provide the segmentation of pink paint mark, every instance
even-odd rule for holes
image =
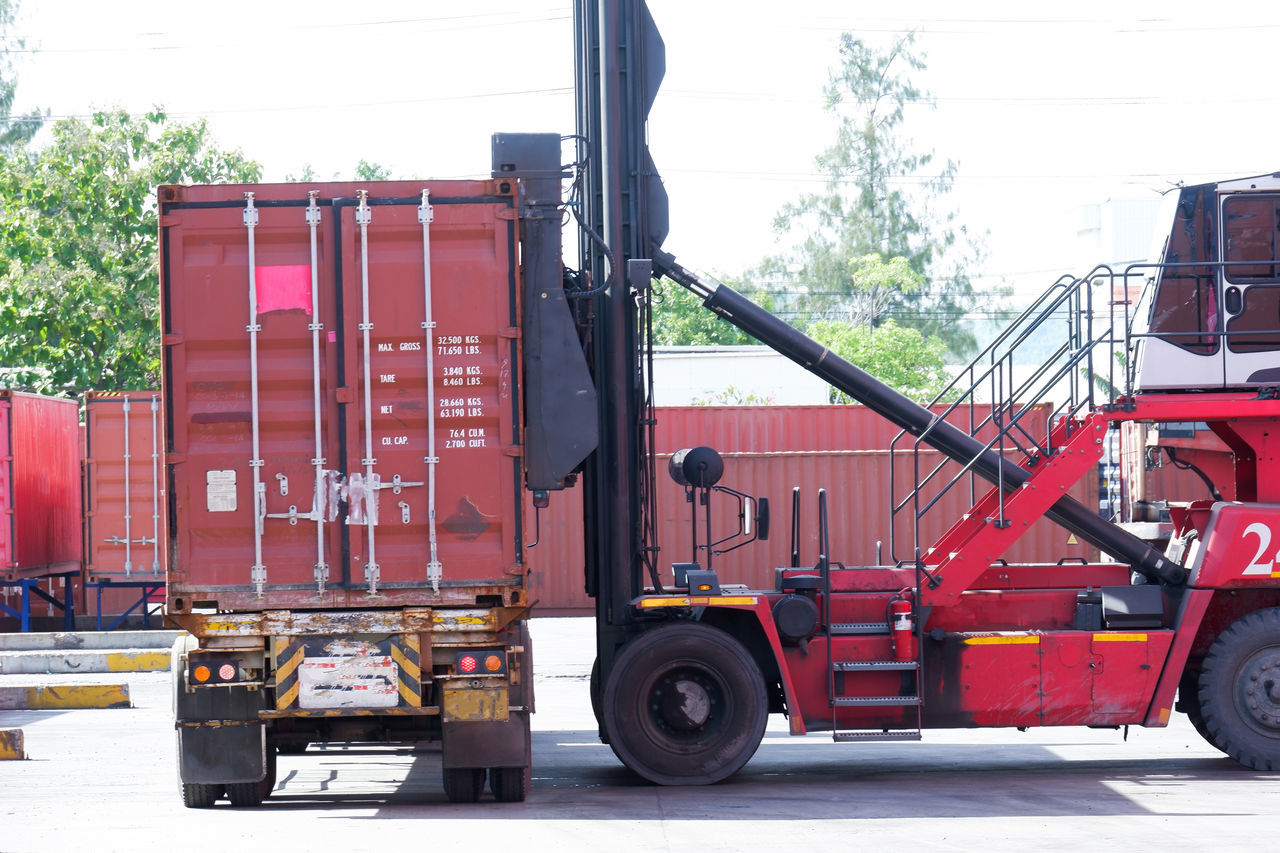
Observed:
[[[311,288],[311,269],[309,265],[281,265],[277,266],[259,266],[255,268],[256,293],[258,313],[283,310],[304,310],[309,317],[312,309]]]

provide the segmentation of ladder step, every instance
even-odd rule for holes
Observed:
[[[849,672],[856,671],[873,671],[890,670],[909,671],[919,669],[919,664],[915,661],[875,660],[868,661],[835,661],[832,665],[833,670]]]
[[[829,632],[834,635],[871,635],[878,634],[885,635],[889,634],[888,624],[884,622],[876,622],[872,623],[831,623]]]
[[[883,696],[881,697],[834,697],[832,701],[834,706],[919,706],[921,701],[919,696]]]
[[[833,741],[838,742],[919,741],[923,734],[918,730],[904,730],[887,732],[875,731],[846,731],[833,733]]]

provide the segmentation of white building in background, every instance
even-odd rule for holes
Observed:
[[[1148,261],[1157,222],[1163,203],[1163,197],[1154,193],[1146,198],[1110,199],[1102,203],[1082,206],[1075,210],[1075,254],[1084,264],[1109,264],[1116,272],[1123,272],[1124,265]],[[1081,268],[1077,274],[1082,274],[1088,270]]]
[[[654,347],[654,384],[655,404],[661,406],[765,404],[778,405],[808,405],[829,403],[828,385],[787,358],[762,345],[758,346],[678,346]]]

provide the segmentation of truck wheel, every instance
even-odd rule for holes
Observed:
[[[664,785],[714,784],[734,774],[752,757],[762,738],[767,718],[767,700],[761,671],[745,648],[727,632],[700,623],[674,622],[641,634],[622,648],[606,681],[602,706],[605,727],[615,754],[629,768],[651,782]]]
[[[443,773],[443,785],[446,796],[452,803],[473,803],[478,800],[483,789],[485,781],[485,768],[444,768]]]
[[[589,680],[589,692],[592,711],[599,727],[603,727],[602,700],[602,690],[600,674],[600,663],[597,655],[593,663]]]
[[[224,792],[224,786],[215,784],[189,783],[181,783],[181,789],[183,804],[188,808],[212,808]]]
[[[523,767],[489,768],[489,785],[496,800],[500,802],[524,802],[531,786],[531,766]]]
[[[1194,670],[1186,670],[1183,675],[1178,688],[1178,698],[1180,709],[1184,711],[1197,733],[1212,745],[1213,739],[1205,725],[1202,711],[1199,701],[1199,672]]]
[[[265,796],[264,791],[266,779],[258,782],[230,783],[226,785],[228,799],[232,806],[242,808],[253,808],[261,806]]]
[[[1220,634],[1203,661],[1199,687],[1200,709],[1212,743],[1240,763],[1257,770],[1280,770],[1280,607],[1252,612],[1235,622]]]

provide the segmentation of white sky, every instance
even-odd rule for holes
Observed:
[[[1280,29],[1280,3],[1094,2],[1075,3],[794,0],[786,3],[649,0],[667,45],[667,76],[650,120],[651,146],[671,196],[672,232],[666,247],[688,265],[731,275],[773,248],[772,219],[782,203],[819,186],[812,159],[832,137],[820,93],[843,30],[880,42],[913,28],[930,67],[915,80],[937,96],[937,109],[915,108],[908,115],[908,131],[918,144],[960,164],[952,205],[973,233],[989,232],[985,281],[1028,279],[1046,286],[1063,264],[1083,272],[1101,258],[1071,257],[1071,210],[1081,204],[1149,194],[1176,183],[1280,171],[1280,68],[1274,60]],[[310,164],[319,175],[348,177],[360,158],[389,166],[397,178],[486,175],[493,131],[573,131],[571,6],[567,0],[490,0],[465,4],[406,0],[255,0],[24,0],[17,33],[38,50],[19,57],[19,110],[40,105],[59,117],[117,105],[138,113],[160,103],[177,118],[207,117],[221,146],[242,148],[275,181]]]

